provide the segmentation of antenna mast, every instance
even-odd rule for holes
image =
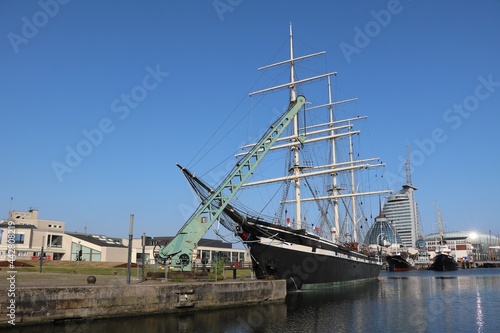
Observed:
[[[407,151],[408,155],[406,165],[405,163],[406,179],[406,184],[408,185],[412,185],[411,170],[410,150],[410,149],[409,145],[407,145]]]

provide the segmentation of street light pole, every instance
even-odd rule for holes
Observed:
[[[134,214],[130,214],[129,236],[128,253],[127,272],[127,284],[130,284],[131,272],[131,266],[132,248],[133,228],[134,218]]]
[[[39,258],[40,256],[40,267],[39,272],[42,273],[43,257],[44,248],[45,236],[42,236],[42,241],[41,252]]]
[[[144,273],[145,257],[145,253],[146,237],[146,233],[143,233],[142,240],[142,281],[146,280],[145,279]]]

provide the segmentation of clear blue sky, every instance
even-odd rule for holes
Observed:
[[[245,110],[251,104],[246,97],[259,77],[258,67],[268,64],[276,52],[287,40],[289,22],[293,23],[295,37],[304,47],[298,54],[327,50],[328,69],[338,72],[336,87],[350,97],[358,97],[357,110],[370,118],[364,129],[373,155],[380,156],[387,165],[385,177],[395,191],[404,183],[403,161],[409,143],[413,161],[413,178],[425,233],[436,232],[435,201],[439,201],[446,230],[470,230],[500,233],[498,202],[500,145],[500,1],[316,1],[309,3],[302,1],[68,1],[0,1],[0,120],[2,127],[0,178],[0,215],[5,218],[10,207],[16,210],[39,209],[40,218],[66,221],[67,231],[82,231],[86,223],[88,232],[126,238],[130,212],[135,214],[135,234],[174,235],[195,206],[189,186],[174,164],[188,164],[224,119],[235,109]],[[238,132],[220,146],[224,154],[230,153],[252,133]],[[70,152],[79,150],[84,156],[76,157]],[[207,160],[216,160],[219,156],[207,155]]]

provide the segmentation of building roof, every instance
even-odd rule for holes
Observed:
[[[451,232],[444,232],[443,235],[444,238],[449,240],[464,239],[470,237],[471,244],[482,244],[499,245],[499,237],[485,233],[478,232],[472,231],[453,231]],[[433,233],[425,236],[425,241],[434,241],[440,238],[439,233]]]
[[[226,243],[220,240],[207,239],[203,238],[196,244],[199,246],[210,247],[221,248],[225,248],[232,249],[232,244],[230,243]],[[174,237],[173,236],[169,236],[167,237],[154,237],[153,236],[152,241],[157,241],[161,245],[165,245],[172,241]]]
[[[65,232],[65,234],[67,234],[75,238],[77,238],[90,243],[93,244],[103,247],[117,247],[126,248],[126,246],[122,244],[121,239],[119,238],[113,238],[102,235],[90,234],[86,234],[74,232]]]
[[[364,245],[376,245],[385,240],[390,242],[393,244],[403,244],[400,236],[395,229],[387,220],[386,216],[378,216],[375,220],[375,222],[369,230],[366,235],[364,241]]]
[[[125,245],[123,245],[121,238],[115,238],[104,236],[105,235],[88,234],[73,232],[66,232],[64,233],[74,237],[93,244],[104,247],[128,247]],[[217,248],[223,248],[232,249],[232,244],[224,242],[220,240],[206,239],[202,238],[198,243],[198,246],[212,247]],[[156,240],[161,245],[165,245],[169,243],[175,236],[169,236],[167,237],[147,237],[147,245],[153,245]]]
[[[31,224],[23,223],[17,223],[13,226],[11,226],[15,229],[37,229],[37,227]],[[8,222],[1,222],[0,224],[0,228],[9,228]]]

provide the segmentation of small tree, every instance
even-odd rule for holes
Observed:
[[[224,260],[222,259],[218,259],[217,261],[213,262],[211,270],[211,277],[214,279],[219,280],[223,280],[224,278]]]

